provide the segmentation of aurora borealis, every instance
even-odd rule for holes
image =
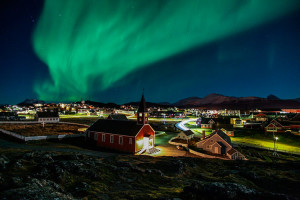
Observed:
[[[226,1],[218,0],[154,0],[150,1],[142,0],[45,0],[43,4],[35,0],[29,0],[35,7],[24,1],[10,3],[3,15],[7,31],[2,33],[2,53],[10,52],[10,56],[3,56],[2,66],[7,65],[13,66],[2,70],[8,76],[1,80],[1,90],[6,91],[2,104],[13,99],[13,91],[24,97],[29,93],[33,97],[48,101],[72,101],[91,97],[95,100],[122,103],[136,99],[144,86],[150,101],[172,101],[189,96],[202,96],[215,92],[227,95],[244,96],[265,96],[272,93],[284,98],[300,97],[300,92],[294,85],[300,82],[296,77],[300,69],[299,26],[300,1],[296,0],[244,0],[230,0]],[[2,85],[17,76],[26,90],[14,83],[5,87]],[[246,87],[242,82],[246,80],[254,82]],[[292,93],[285,88],[295,88]],[[278,76],[283,74],[282,80],[278,81]],[[32,24],[24,26],[29,19]],[[11,69],[22,73],[13,73]],[[15,13],[15,7],[20,11]],[[264,82],[263,87],[259,82]]]
[[[150,1],[146,0],[113,0],[95,1],[79,0],[75,2],[71,0],[46,0],[41,16],[33,36],[34,49],[39,58],[49,67],[51,79],[36,83],[35,90],[41,99],[49,100],[60,96],[67,100],[75,100],[82,96],[110,88],[114,83],[130,73],[134,70],[176,54],[208,43],[245,30],[272,20],[294,10],[296,1],[282,1],[264,0],[242,1],[238,0],[224,1],[196,0],[192,1],[180,0],[165,1],[157,0]],[[96,83],[97,87],[91,87]]]

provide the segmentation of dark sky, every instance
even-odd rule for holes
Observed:
[[[133,69],[107,87],[100,89],[102,81],[95,81],[96,77],[88,84],[87,91],[78,95],[75,90],[72,99],[89,98],[94,101],[124,103],[131,101],[137,101],[140,97],[143,88],[145,88],[145,94],[147,101],[160,102],[174,102],[180,99],[193,96],[203,97],[211,93],[217,93],[225,95],[238,97],[251,96],[265,97],[271,93],[283,99],[300,98],[300,14],[298,10],[243,31],[238,32],[209,42],[203,45],[199,45],[156,60],[143,67]],[[27,98],[41,98],[40,93],[34,88],[44,80],[52,80],[48,67],[36,54],[33,47],[32,35],[41,14],[44,2],[38,0],[0,1],[0,67],[1,71],[0,88],[0,104],[16,104]],[[63,95],[53,96],[49,94],[45,100],[50,101],[62,101],[66,100]],[[48,88],[39,87],[47,92]],[[63,78],[68,80],[68,75]],[[64,93],[62,89],[59,94]]]

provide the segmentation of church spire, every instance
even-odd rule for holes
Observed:
[[[148,115],[146,105],[144,94],[144,90],[143,88],[143,93],[141,99],[137,113],[137,124],[147,124],[148,122]]]

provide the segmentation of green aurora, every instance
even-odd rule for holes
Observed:
[[[38,23],[32,38],[34,50],[39,58],[49,67],[50,79],[37,81],[34,88],[40,100],[75,100],[110,88],[119,80],[128,76],[133,71],[192,48],[198,47],[271,21],[296,10],[299,6],[299,0],[190,0],[81,0],[46,0]]]

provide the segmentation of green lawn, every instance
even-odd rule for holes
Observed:
[[[244,143],[247,144],[254,145],[262,147],[272,149],[270,150],[274,149],[274,141],[269,139],[259,139],[247,137],[231,137],[231,140],[234,142]],[[276,149],[286,151],[288,151],[300,153],[300,147],[288,144],[283,143],[279,141],[277,141],[276,144]]]
[[[202,131],[204,130],[205,131],[205,135],[207,136],[211,134],[212,132],[212,130],[211,129],[197,128],[193,128],[191,129],[195,134],[197,136],[202,137]]]
[[[231,137],[231,140],[234,142],[244,143],[247,144],[259,146],[267,148],[274,149],[274,145],[273,134],[271,133],[265,133],[264,131],[250,130],[236,130],[235,133],[235,137]],[[276,148],[279,150],[290,151],[300,153],[300,137],[287,133],[276,133],[275,136],[278,137],[278,141],[276,143]]]

